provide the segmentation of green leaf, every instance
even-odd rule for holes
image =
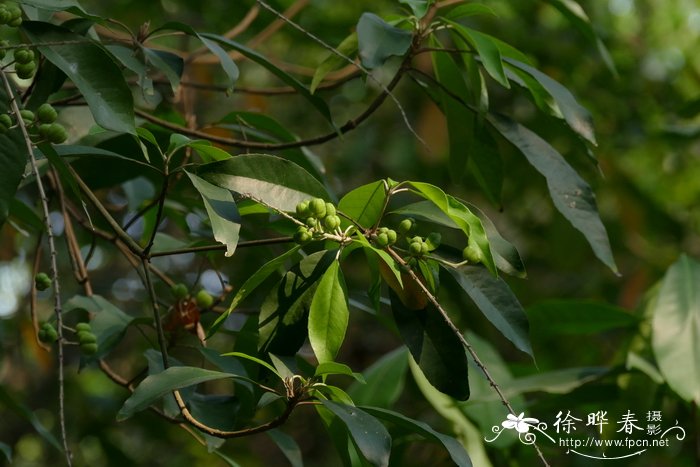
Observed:
[[[147,408],[154,402],[169,393],[175,390],[195,385],[203,382],[233,377],[237,375],[194,367],[178,366],[165,369],[163,372],[147,376],[136,388],[132,394],[124,403],[117,415],[117,420],[120,421],[127,419],[136,413]]]
[[[652,306],[653,319],[652,324],[652,345],[659,369],[670,387],[684,400],[700,405],[700,286],[700,262],[683,254],[666,272],[656,299]]]
[[[214,239],[220,243],[224,244],[227,248],[225,255],[228,258],[234,254],[239,238],[240,226],[240,217],[231,193],[229,190],[213,185],[193,174],[186,172],[195,187],[202,197],[213,231]]]
[[[314,376],[335,375],[344,375],[349,376],[356,380],[359,384],[364,384],[365,382],[363,375],[359,373],[353,372],[351,368],[344,364],[336,362],[328,361],[330,362],[324,362],[319,364],[314,373]]]
[[[314,107],[328,122],[332,123],[332,118],[328,107],[325,101],[316,95],[312,94],[304,85],[295,78],[276,66],[261,54],[235,41],[219,35],[206,33],[200,33],[199,38],[209,39],[232,48],[248,58],[252,61],[257,63],[265,68],[288,85],[292,87]]]
[[[314,93],[319,85],[328,73],[339,68],[344,65],[348,64],[348,61],[344,58],[333,52],[331,52],[318,67],[315,72],[310,87],[310,92]],[[350,58],[358,51],[358,38],[357,33],[353,32],[342,41],[335,50]]]
[[[10,205],[13,200],[22,178],[28,159],[27,149],[19,129],[12,129],[0,135],[0,183],[0,227],[3,225],[9,213]],[[8,97],[2,86],[0,86],[0,113],[6,113],[10,110],[7,105]]]
[[[227,311],[219,316],[212,326],[208,334],[210,337],[223,322],[247,296],[251,293],[267,279],[271,274],[277,270],[291,257],[298,252],[301,247],[297,245],[281,255],[266,263],[245,281],[243,285],[239,288],[230,305]]]
[[[358,46],[359,53],[363,66],[369,69],[377,68],[393,56],[403,56],[408,50],[411,44],[413,36],[411,32],[394,27],[390,25],[376,15],[371,13],[363,13],[357,24]]]
[[[197,175],[212,184],[261,201],[275,210],[293,212],[299,202],[317,197],[329,200],[329,196],[322,184],[305,170],[292,162],[275,156],[256,154],[251,155],[242,155],[229,159],[199,166],[196,171]]]
[[[646,375],[655,383],[659,385],[663,384],[665,380],[658,369],[655,365],[631,350],[627,355],[625,366],[626,370],[638,370]]]
[[[4,409],[12,411],[25,420],[29,422],[37,433],[52,446],[62,452],[63,448],[51,432],[51,431],[47,429],[36,414],[23,404],[17,401],[15,397],[9,393],[7,388],[4,384],[0,384],[0,402]]]
[[[0,442],[0,451],[5,457],[7,461],[7,462],[12,463],[12,447],[2,442]]]
[[[95,120],[103,128],[117,132],[135,134],[133,102],[132,95],[119,69],[107,52],[95,43],[87,42],[85,38],[66,29],[47,23],[28,21],[22,23],[22,28],[32,42],[37,44],[69,42],[64,45],[36,45],[42,55],[65,73],[77,87],[87,102]]]
[[[481,250],[483,263],[493,275],[497,275],[497,271],[491,251],[490,245],[483,226],[480,219],[475,215],[462,203],[455,198],[444,193],[440,188],[426,183],[418,182],[410,182],[413,187],[418,190],[418,194],[430,201],[444,213],[466,234],[469,239],[470,243],[472,242]]]
[[[341,198],[338,204],[338,210],[350,217],[363,227],[370,228],[379,222],[386,200],[386,193],[385,182],[381,180],[354,189]]]
[[[147,168],[153,173],[161,174],[162,172],[157,168],[140,160],[107,150],[96,147],[77,145],[60,145],[52,147],[57,154],[64,158],[94,159],[113,159],[138,165],[142,168]],[[137,131],[141,130],[140,127]]]
[[[175,94],[180,84],[180,80],[184,70],[184,60],[179,56],[166,51],[144,47],[141,47],[146,61],[151,64],[157,69],[162,72],[171,84],[171,88]]]
[[[514,379],[510,381],[505,389],[505,393],[507,397],[530,392],[536,392],[540,391],[552,394],[565,394],[570,392],[586,383],[597,379],[611,371],[607,368],[601,367],[585,367],[583,368],[570,368],[541,373]],[[493,395],[495,401],[497,396]]]
[[[344,279],[338,261],[334,261],[323,275],[313,297],[310,308],[308,329],[310,343],[319,363],[333,362],[345,337],[349,316]]]
[[[231,352],[229,353],[222,354],[222,356],[230,356],[242,358],[255,362],[271,371],[274,374],[281,380],[283,380],[283,378],[279,372],[270,364],[256,357],[240,352]]]
[[[407,352],[405,347],[401,347],[384,355],[363,372],[365,383],[356,382],[351,385],[347,392],[355,403],[359,405],[369,405],[386,408],[391,407],[403,392],[405,380],[405,376],[408,366]]]
[[[455,21],[469,16],[480,15],[488,15],[497,16],[493,9],[492,9],[486,5],[478,3],[470,3],[459,5],[449,10],[449,11],[444,17],[450,20]]]
[[[414,310],[407,308],[393,290],[389,290],[394,319],[404,342],[426,377],[436,389],[459,400],[465,400],[469,398],[468,363],[465,351],[459,339],[434,305],[430,302],[424,309]]]
[[[405,4],[409,6],[415,16],[419,19],[425,16],[432,1],[433,0],[399,0],[399,3]]]
[[[426,423],[409,418],[399,413],[381,408],[373,407],[362,407],[362,409],[369,414],[403,428],[411,432],[416,433],[425,438],[433,440],[442,444],[448,452],[455,465],[462,467],[471,467],[472,464],[467,453],[462,445],[454,438],[438,432],[433,429]]]
[[[478,54],[487,73],[495,79],[499,83],[506,88],[510,87],[503,65],[501,53],[498,46],[491,36],[472,29],[450,20],[444,20],[453,27],[454,31],[461,35],[463,39],[467,41]]]
[[[503,137],[516,147],[526,158],[531,165],[546,178],[550,194],[556,207],[573,226],[583,234],[591,246],[596,256],[615,273],[619,274],[614,260],[606,230],[599,216],[594,194],[591,188],[580,176],[552,146],[533,132],[521,125],[503,116],[490,116],[489,121]]]
[[[639,319],[634,315],[621,308],[602,302],[597,302],[589,300],[575,300],[550,300],[536,304],[528,308],[527,313],[531,328],[533,333],[545,333],[555,335],[569,335],[598,334],[609,330],[636,327],[639,323]]]
[[[292,467],[303,467],[302,452],[295,440],[290,436],[278,429],[267,430],[266,433],[280,449],[290,463]]]
[[[510,58],[504,58],[506,62],[527,73],[535,79],[552,97],[556,103],[560,111],[562,116],[573,130],[582,137],[594,145],[597,144],[594,131],[592,117],[589,111],[580,104],[569,90],[558,82],[531,66]]]
[[[391,438],[385,427],[374,417],[356,407],[337,403],[321,399],[322,404],[343,422],[347,428],[355,444],[364,458],[372,465],[382,467],[388,467],[391,449]]]
[[[399,264],[383,249],[377,248],[370,244],[364,235],[359,234],[355,237],[365,250],[373,253],[385,264],[396,279],[397,284],[403,288],[403,282],[401,268]]]

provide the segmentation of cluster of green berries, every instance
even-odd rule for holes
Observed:
[[[214,303],[214,297],[210,293],[203,289],[200,289],[194,298],[197,305],[200,309],[206,309],[212,307]],[[190,298],[190,292],[187,286],[182,283],[177,283],[171,287],[171,292],[177,300],[185,300]]]
[[[428,244],[423,237],[415,236],[409,239],[409,247],[408,249],[410,254],[415,257],[421,257],[429,253],[430,249]]]
[[[19,27],[22,23],[22,12],[20,8],[16,5],[12,5],[0,4],[0,25],[7,25],[11,27]]]
[[[325,232],[332,232],[339,228],[341,222],[340,218],[337,214],[336,207],[331,203],[319,198],[301,201],[296,207],[296,214],[298,219],[302,221],[305,225],[299,227],[294,235],[294,240],[300,244],[304,244],[312,240],[315,235],[321,235]]]
[[[56,122],[58,114],[54,107],[47,103],[43,103],[35,112],[27,109],[21,110],[19,116],[22,120],[25,126],[29,128],[31,132],[41,138],[54,144],[61,144],[67,140],[68,134],[64,126]],[[14,126],[13,117],[8,113],[4,114],[0,114],[0,133],[4,133]]]
[[[94,355],[97,351],[98,347],[97,343],[97,339],[95,335],[92,331],[90,324],[86,322],[81,322],[76,325],[76,332],[81,351],[86,355]]]
[[[43,291],[51,287],[52,283],[51,278],[45,272],[41,272],[36,275],[34,280],[36,289],[40,291]]]
[[[14,67],[17,77],[23,79],[29,79],[35,75],[37,67],[34,51],[25,47],[15,49],[14,54],[15,65]]]
[[[393,230],[386,227],[382,227],[377,230],[376,236],[375,234],[374,238],[374,242],[377,247],[382,249],[392,245],[396,243],[397,239],[397,231]]]
[[[58,340],[58,332],[51,323],[45,322],[40,326],[38,333],[38,337],[41,342],[52,344]]]

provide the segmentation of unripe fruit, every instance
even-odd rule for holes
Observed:
[[[30,122],[34,120],[35,116],[34,112],[30,110],[26,109],[22,109],[24,110],[20,110],[20,116],[23,120],[28,121]]]
[[[6,133],[9,129],[10,128],[3,123],[0,123],[0,133],[2,134]]]
[[[22,10],[16,5],[11,5],[13,6],[8,6],[7,9],[10,14],[11,18],[21,18],[22,12]]]
[[[47,103],[43,103],[36,111],[36,116],[39,122],[44,123],[53,123],[57,118],[58,114],[54,107]]]
[[[336,208],[332,203],[328,202],[325,203],[326,212],[325,216],[335,216],[337,213]]]
[[[340,218],[336,215],[328,215],[323,219],[323,224],[325,228],[332,231],[340,226]]]
[[[14,125],[12,124],[14,123],[12,119],[9,114],[1,114],[0,117],[0,123],[4,125],[5,127],[9,128]]]
[[[89,355],[94,355],[97,351],[98,347],[97,343],[87,343],[85,344],[81,344],[80,347],[81,351],[86,355],[91,356]]]
[[[189,290],[187,286],[185,284],[181,283],[177,283],[171,287],[171,292],[176,299],[182,299],[186,298],[189,294]]]
[[[51,124],[45,123],[41,123],[37,128],[38,135],[45,139],[48,139],[48,135],[50,131]]]
[[[299,244],[304,244],[309,242],[312,238],[312,237],[307,228],[300,226],[297,230],[294,235],[294,241]]]
[[[415,220],[412,218],[409,218],[402,220],[398,227],[399,232],[404,235],[409,233],[414,229],[415,225]]]
[[[309,205],[309,201],[303,201],[299,203],[298,203],[296,207],[296,213],[299,218],[305,218],[309,216],[310,214]]]
[[[75,329],[77,333],[86,332],[92,332],[90,324],[86,322],[80,322],[76,324]]]
[[[308,227],[312,228],[317,226],[318,224],[318,220],[314,217],[308,217],[305,221],[305,223]]]
[[[6,5],[2,4],[1,6],[0,4],[0,24],[6,24],[12,20],[13,19],[12,15],[8,9],[7,9]]]
[[[467,246],[462,253],[464,259],[471,263],[475,264],[481,262],[482,258],[482,255],[480,250],[477,246],[472,244]]]
[[[385,248],[389,245],[389,241],[388,237],[386,233],[379,233],[375,238],[375,242],[378,248]]]
[[[47,343],[51,343],[55,342],[58,338],[58,334],[55,328],[49,323],[43,323],[38,332],[38,337],[41,342]]]
[[[409,243],[423,243],[423,238],[419,236],[415,236],[409,240]]]
[[[66,141],[68,137],[68,133],[62,125],[53,122],[47,130],[47,138],[51,143],[56,144],[60,144]]]
[[[7,10],[1,9],[0,10],[0,24],[4,24],[8,21],[3,21],[3,14],[7,14]],[[0,48],[0,60],[4,59],[7,53],[7,49],[3,48]],[[0,47],[8,47],[9,45],[9,41],[5,40],[0,40]]]
[[[429,247],[427,243],[422,243],[421,246],[421,255],[425,255],[429,253]]]
[[[388,229],[386,233],[389,243],[389,245],[396,243],[397,237],[397,232],[391,229]]]
[[[202,309],[210,308],[214,304],[214,299],[211,294],[209,294],[206,290],[202,289],[197,294],[195,298],[198,307]]]
[[[15,18],[8,23],[8,26],[13,27],[18,27],[22,24],[22,20],[21,16],[16,18]]]
[[[423,243],[421,242],[411,242],[409,246],[409,251],[411,255],[417,256],[421,255],[422,251]]]
[[[322,199],[316,198],[311,200],[309,204],[309,208],[311,212],[311,214],[317,218],[322,218],[326,216],[326,202]]]
[[[35,277],[35,286],[37,290],[42,291],[47,289],[51,287],[52,281],[50,277],[46,273],[40,272]]]
[[[32,50],[25,48],[15,50],[14,54],[14,58],[17,63],[22,64],[27,64],[34,61],[34,53]]]
[[[95,335],[91,332],[82,331],[77,334],[80,345],[96,343],[97,339]]]
[[[21,79],[27,79],[31,78],[34,74],[36,70],[36,66],[33,61],[28,63],[24,64],[19,63],[15,64],[15,71],[17,76]]]

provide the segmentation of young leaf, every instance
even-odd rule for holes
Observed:
[[[319,364],[314,373],[314,376],[335,375],[344,375],[349,376],[356,380],[357,383],[361,384],[365,384],[365,381],[363,375],[359,373],[353,372],[351,368],[344,364],[336,362],[325,362]]]
[[[656,299],[653,303],[651,310],[653,314],[652,331],[652,346],[661,372],[671,388],[684,400],[700,405],[700,287],[700,263],[686,255],[682,255],[667,271]]]
[[[606,230],[599,216],[594,194],[591,188],[554,148],[532,131],[504,116],[490,116],[488,120],[501,135],[521,152],[532,166],[546,178],[550,194],[556,207],[573,226],[583,234],[591,246],[596,256],[615,273],[618,274]]]
[[[428,380],[438,390],[459,400],[465,400],[469,398],[468,363],[465,351],[460,341],[435,307],[430,303],[420,311],[407,308],[393,290],[389,291],[394,318],[403,340],[406,345]]]
[[[497,16],[493,9],[492,9],[486,5],[478,3],[470,3],[468,4],[462,4],[450,9],[445,18],[455,21],[469,16],[480,15],[488,15]]]
[[[224,356],[229,356],[243,358],[254,362],[259,364],[259,365],[263,366],[277,376],[281,381],[283,378],[281,375],[273,366],[266,362],[256,357],[240,352],[230,352],[221,355]]]
[[[214,239],[228,247],[224,256],[229,257],[234,254],[239,239],[240,223],[240,216],[230,191],[226,189],[218,187],[207,182],[196,175],[186,172],[192,183],[202,197],[213,231]]]
[[[345,424],[355,444],[364,458],[373,465],[379,467],[388,467],[391,449],[391,438],[385,427],[373,417],[357,407],[345,405],[322,399],[322,404]]]
[[[371,69],[379,67],[388,59],[393,56],[402,56],[409,50],[413,36],[411,32],[394,27],[390,25],[376,15],[371,13],[364,13],[360,18],[357,25],[358,45],[359,53],[362,63],[366,68]]]
[[[510,87],[503,65],[501,53],[497,44],[493,41],[491,36],[472,29],[450,20],[444,20],[453,28],[455,32],[461,35],[463,39],[467,41],[479,55],[486,71],[499,83],[506,88]]]
[[[318,67],[315,72],[310,87],[310,92],[314,93],[318,86],[323,80],[328,73],[349,63],[344,58],[333,52],[331,52]],[[340,43],[336,49],[347,57],[351,57],[358,51],[358,37],[356,32],[353,32]]]
[[[369,414],[403,428],[411,432],[416,433],[427,439],[436,441],[442,444],[448,452],[453,462],[460,467],[471,467],[472,464],[467,453],[462,445],[454,438],[438,432],[425,423],[407,417],[399,413],[381,408],[373,407],[362,407],[362,409]]]
[[[532,349],[529,338],[529,326],[527,318],[521,305],[506,283],[500,278],[496,278],[486,272],[483,268],[472,266],[464,266],[458,269],[445,268],[453,277],[492,324],[520,350],[532,356]]]
[[[363,227],[370,228],[376,224],[380,219],[386,200],[386,190],[384,181],[380,180],[354,189],[341,198],[338,204],[338,209],[345,214],[354,220]]]
[[[202,382],[232,377],[237,376],[231,374],[194,367],[178,366],[165,369],[163,372],[148,376],[138,385],[133,393],[125,402],[117,415],[117,421],[125,420],[134,414],[149,407],[155,401],[174,390],[198,384]]]
[[[308,330],[310,343],[319,363],[332,362],[337,354],[345,337],[349,316],[344,280],[338,261],[334,261],[324,274],[314,294],[310,309]]]
[[[242,155],[225,160],[202,165],[198,167],[195,173],[200,177],[212,184],[235,192],[245,196],[251,196],[280,211],[293,212],[299,202],[316,197],[329,200],[329,196],[322,184],[301,167],[287,160],[274,156],[258,154]]]
[[[135,134],[134,112],[132,95],[119,69],[107,52],[95,43],[88,42],[84,37],[74,33],[67,29],[47,23],[31,21],[22,22],[22,28],[33,43],[38,43],[37,47],[41,54],[65,73],[77,87],[87,102],[96,122],[105,129],[124,133]],[[42,43],[65,43],[65,45],[39,45]]]

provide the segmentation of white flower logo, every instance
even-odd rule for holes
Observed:
[[[539,422],[539,420],[535,418],[529,418],[524,417],[524,412],[516,416],[512,414],[507,414],[507,420],[502,422],[502,426],[506,429],[515,429],[519,433],[528,433],[531,426],[535,427]]]

